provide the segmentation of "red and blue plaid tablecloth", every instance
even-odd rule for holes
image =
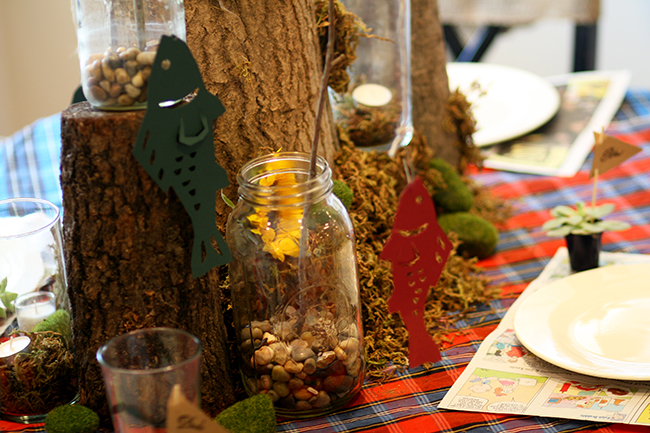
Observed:
[[[546,236],[541,230],[541,224],[549,218],[549,210],[559,204],[571,204],[578,200],[590,202],[593,182],[587,178],[591,164],[590,158],[574,178],[557,178],[487,170],[473,174],[474,179],[497,196],[509,199],[514,207],[514,214],[501,229],[496,254],[480,263],[494,284],[503,284],[502,296],[488,305],[481,305],[464,319],[456,323],[458,330],[450,343],[443,347],[443,359],[429,368],[421,367],[398,373],[397,377],[382,384],[366,383],[357,399],[335,414],[317,419],[279,422],[278,432],[299,433],[351,432],[422,433],[445,432],[562,432],[585,431],[614,432],[646,432],[649,428],[619,424],[609,424],[551,418],[466,412],[438,409],[438,404],[471,359],[482,341],[497,325],[509,307],[530,282],[537,277],[559,247],[565,245],[563,240]],[[639,145],[643,150],[620,166],[600,176],[598,186],[598,203],[611,202],[617,206],[613,218],[629,222],[633,227],[627,231],[604,233],[603,251],[649,254],[650,250],[650,91],[634,89],[628,92],[621,108],[606,133],[632,144]],[[38,121],[12,136],[0,141],[0,199],[18,196],[42,197],[60,205],[62,196],[58,183],[60,118],[56,115]],[[38,428],[28,430],[16,424],[0,423],[0,431],[43,431]]]

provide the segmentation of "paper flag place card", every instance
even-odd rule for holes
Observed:
[[[231,433],[199,409],[197,405],[191,402],[184,396],[180,385],[176,384],[172,389],[167,405],[167,414],[166,427],[168,433],[185,433],[192,432],[215,433]]]
[[[381,254],[381,259],[392,261],[394,289],[388,301],[389,313],[399,312],[409,333],[409,363],[411,368],[427,362],[436,362],[442,359],[438,348],[426,329],[424,318],[424,311],[428,293],[437,283],[452,249],[451,243],[438,223],[433,201],[421,180],[416,177],[401,194],[391,235]]]
[[[590,173],[590,178],[594,176],[597,170],[600,175],[619,165],[632,156],[641,151],[641,148],[627,143],[613,137],[600,133],[594,133],[596,144],[594,148],[594,156],[592,166]]]
[[[215,160],[213,133],[213,123],[225,110],[219,99],[206,90],[198,67],[187,45],[176,37],[163,36],[152,68],[146,113],[132,153],[163,191],[172,187],[191,219],[194,233],[194,238],[191,263],[193,276],[198,278],[214,267],[231,262],[231,254],[216,224],[215,208],[218,190],[229,185],[227,173]]]

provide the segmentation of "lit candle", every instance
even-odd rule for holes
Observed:
[[[16,355],[19,353],[28,351],[28,347],[31,343],[31,339],[27,336],[21,336],[17,337],[13,337],[6,341],[0,344],[0,362],[7,364],[12,363]]]
[[[353,90],[352,95],[354,100],[363,105],[374,107],[384,106],[390,102],[392,98],[392,92],[387,88],[381,85],[369,83],[370,84],[364,84],[357,87]]]
[[[36,325],[46,319],[56,311],[55,295],[51,292],[32,292],[18,297],[15,302],[15,306],[19,329],[26,332],[32,331]]]

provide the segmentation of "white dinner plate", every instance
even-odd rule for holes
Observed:
[[[634,264],[630,265],[612,265],[574,274],[543,287],[524,300],[515,313],[514,327],[518,340],[532,353],[550,363],[571,371],[597,377],[626,380],[650,380],[650,264]]]
[[[450,88],[453,92],[458,87],[472,104],[474,116],[477,122],[477,130],[473,135],[475,146],[485,146],[516,138],[534,130],[544,124],[556,114],[560,106],[561,98],[556,88],[545,79],[527,71],[505,66],[481,63],[469,63],[460,62],[446,64]],[[479,84],[481,92],[471,89],[474,82]]]

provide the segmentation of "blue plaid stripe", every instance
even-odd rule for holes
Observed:
[[[60,150],[61,146],[60,129],[60,114],[40,119],[9,137],[0,140],[0,173],[5,173],[0,180],[0,199],[19,197],[32,197],[46,199],[58,206],[62,204],[62,197],[59,178],[60,174]]]
[[[650,91],[645,89],[630,89],[626,94],[624,101],[616,115],[614,120],[618,122],[650,116]]]
[[[278,432],[406,432],[410,421],[425,420],[428,429],[417,431],[517,432],[541,431],[551,433],[590,430],[613,431],[615,427],[583,421],[521,416],[468,413],[438,409],[438,404],[453,381],[468,364],[482,342],[481,332],[497,325],[516,297],[514,293],[508,298],[496,300],[487,305],[482,305],[454,325],[460,332],[470,336],[443,352],[443,360],[430,368],[417,368],[399,372],[396,378],[386,383],[386,387],[392,386],[401,391],[394,394],[382,391],[383,385],[366,383],[360,400],[332,415],[317,419],[285,421],[279,424]],[[10,137],[0,140],[0,199],[21,196],[41,197],[61,205],[61,191],[59,186],[60,116],[56,115],[41,119]],[[516,185],[535,183],[539,176],[512,173],[486,171],[477,176],[482,186],[489,187],[510,184],[517,194],[513,199],[516,215],[539,212],[544,214],[553,206],[581,199],[589,202],[592,188],[583,181],[564,180],[540,191],[538,183],[533,194]],[[509,259],[484,268],[485,276],[493,278],[493,284],[525,284],[538,276],[552,255],[535,254],[524,259]],[[630,134],[650,129],[650,91],[631,90],[607,133]],[[526,223],[501,231],[497,253],[522,251],[552,245],[553,239],[546,238],[539,227]],[[598,200],[620,199],[650,189],[650,177],[645,173],[633,173],[616,177],[606,176],[599,184]],[[613,237],[603,248],[607,251],[650,252],[650,236],[628,236],[629,239]],[[650,220],[650,205],[625,206],[612,217],[625,220],[636,226],[647,225]],[[629,160],[647,158],[650,147],[646,142],[643,152]]]

